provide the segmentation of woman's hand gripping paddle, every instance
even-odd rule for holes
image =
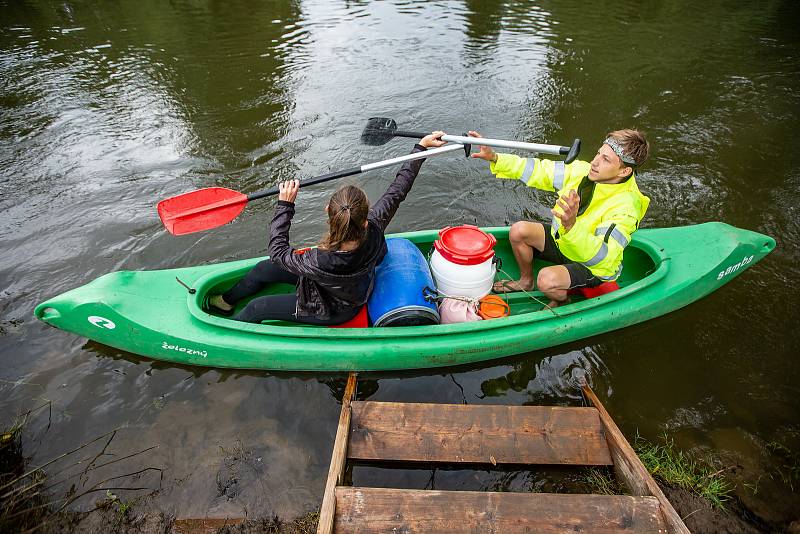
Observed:
[[[570,163],[576,159],[580,151],[581,141],[576,138],[570,147],[554,145],[502,140],[501,139],[479,138],[465,136],[445,135],[440,139],[449,142],[459,143],[463,145],[482,145],[500,148],[518,149],[540,153],[566,156],[565,163]],[[374,146],[383,145],[395,137],[405,137],[418,138],[424,133],[399,130],[395,121],[390,118],[369,118],[360,140],[365,144]]]
[[[230,189],[219,187],[206,188],[182,194],[160,201],[157,206],[158,215],[166,228],[172,235],[183,235],[215,228],[233,221],[244,209],[248,202],[279,193],[279,188],[276,186],[269,189],[247,195]],[[307,186],[361,173],[414,160],[427,158],[456,151],[464,151],[466,147],[459,144],[452,144],[395,158],[385,160],[315,177],[301,182],[300,186]],[[418,138],[424,137],[428,134],[422,133]]]

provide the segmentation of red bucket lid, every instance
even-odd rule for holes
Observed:
[[[466,265],[479,265],[494,256],[493,248],[496,243],[496,237],[481,230],[477,226],[467,225],[461,226],[443,228],[439,233],[440,239],[434,242],[435,249],[447,260],[457,264]]]

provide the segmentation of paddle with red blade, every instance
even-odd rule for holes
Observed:
[[[275,187],[246,195],[230,189],[219,187],[206,188],[182,194],[160,201],[157,206],[159,217],[166,228],[172,235],[183,235],[215,228],[233,221],[244,209],[248,202],[265,197],[278,194],[279,188]],[[469,147],[458,144],[452,144],[406,155],[316,177],[301,182],[301,187],[312,185],[385,167],[408,161],[427,158],[456,151],[462,151],[469,155]]]

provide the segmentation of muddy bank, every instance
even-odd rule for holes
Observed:
[[[311,534],[316,532],[318,517],[318,513],[314,512],[289,520],[283,520],[278,517],[262,518],[243,521],[239,519],[212,519],[178,520],[161,512],[153,512],[140,515],[130,514],[121,517],[113,510],[109,509],[95,512],[70,525],[59,525],[59,529],[50,529],[47,533],[68,532],[75,534],[99,534],[103,533],[124,534],[269,534]]]
[[[751,511],[746,508],[735,498],[727,502],[725,511],[714,507],[706,500],[689,491],[659,482],[660,487],[675,509],[691,532],[695,534],[732,534],[736,533],[749,534],[755,534],[765,532],[780,532],[785,529],[786,525],[769,525]]]

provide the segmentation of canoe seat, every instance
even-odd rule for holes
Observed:
[[[606,282],[594,287],[577,288],[569,290],[568,293],[572,295],[581,295],[588,299],[598,297],[603,295],[621,289],[616,281]]]
[[[368,306],[364,305],[355,317],[348,321],[344,323],[337,325],[332,325],[328,327],[332,328],[367,328],[369,325],[369,319],[367,307]]]

